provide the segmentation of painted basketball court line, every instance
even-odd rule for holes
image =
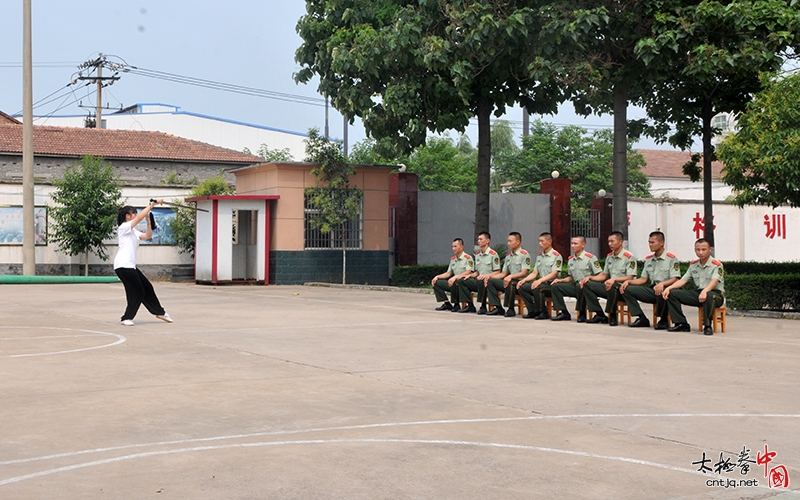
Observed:
[[[261,447],[324,444],[386,443],[403,444],[469,446],[561,454],[646,466],[707,477],[725,478],[723,475],[710,475],[697,470],[628,457],[604,455],[581,451],[516,444],[473,441],[370,438],[346,439],[326,439],[283,441],[262,441],[201,446],[179,447],[187,444],[231,440],[237,440],[308,433],[419,426],[465,424],[568,419],[611,419],[634,418],[664,419],[673,418],[743,418],[800,419],[800,414],[749,414],[745,413],[713,414],[706,413],[696,414],[681,413],[669,414],[638,414],[590,414],[546,415],[469,419],[460,419],[381,423],[253,433],[135,444],[122,446],[91,449],[13,460],[0,461],[0,466],[29,463],[94,454],[151,447],[178,446],[169,449],[128,454],[44,470],[0,480],[0,486],[54,474],[119,462],[174,454],[233,449],[241,449]],[[759,488],[768,488],[762,483]]]
[[[107,332],[79,329],[52,327],[10,326],[0,326],[0,329],[8,330],[21,329],[29,330],[33,329],[82,332],[90,335],[41,336],[22,338],[0,338],[0,341],[15,341],[27,339],[34,340],[61,338],[98,337],[107,336],[115,337],[117,340],[114,342],[97,346],[59,351],[33,353],[8,355],[0,356],[0,358],[18,358],[42,356],[55,355],[81,352],[112,347],[128,341],[123,335]]]

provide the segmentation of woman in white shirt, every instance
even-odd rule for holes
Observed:
[[[117,275],[124,285],[127,301],[127,307],[121,319],[121,324],[127,326],[134,326],[133,319],[137,313],[140,305],[144,304],[148,311],[159,319],[170,323],[174,322],[161,305],[150,282],[136,266],[136,254],[140,241],[152,238],[152,228],[148,215],[153,207],[157,204],[161,204],[163,200],[159,199],[152,202],[139,213],[133,206],[125,206],[118,211],[118,251],[114,260],[114,268]],[[144,234],[134,228],[143,220],[147,222],[147,230]]]

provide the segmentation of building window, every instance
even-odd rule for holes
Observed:
[[[313,227],[311,222],[314,218],[319,216],[319,211],[310,201],[308,196],[304,196],[304,224],[305,228],[304,243],[305,250],[338,249],[342,249],[342,234],[344,233],[347,249],[354,249],[358,250],[363,248],[363,201],[361,202],[359,211],[356,217],[327,233],[323,233],[320,229]]]
[[[724,114],[719,114],[713,117],[713,127],[723,132],[727,130],[728,115]]]

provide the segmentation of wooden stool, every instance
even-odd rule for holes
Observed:
[[[620,325],[625,325],[625,318],[627,317],[628,324],[630,324],[632,319],[626,300],[618,300],[616,306],[616,312],[615,312],[617,320]]]
[[[545,297],[544,300],[544,304],[548,317],[552,317],[552,312],[553,308],[552,301],[551,297]]]
[[[721,327],[721,332],[726,333],[726,307],[724,304],[723,306],[715,308],[712,315],[712,328],[714,333],[718,333],[718,326]],[[698,307],[698,329],[702,331],[703,327],[703,307]]]
[[[516,302],[517,314],[522,316],[525,307],[524,302],[522,298],[519,294],[516,294],[515,300]],[[489,311],[494,310],[495,307],[490,304],[489,303],[488,308]],[[498,299],[502,299],[502,292],[498,291]]]

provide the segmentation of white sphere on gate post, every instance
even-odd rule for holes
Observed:
[[[553,179],[557,179],[559,177],[560,173],[556,170],[552,171],[551,175]]]

